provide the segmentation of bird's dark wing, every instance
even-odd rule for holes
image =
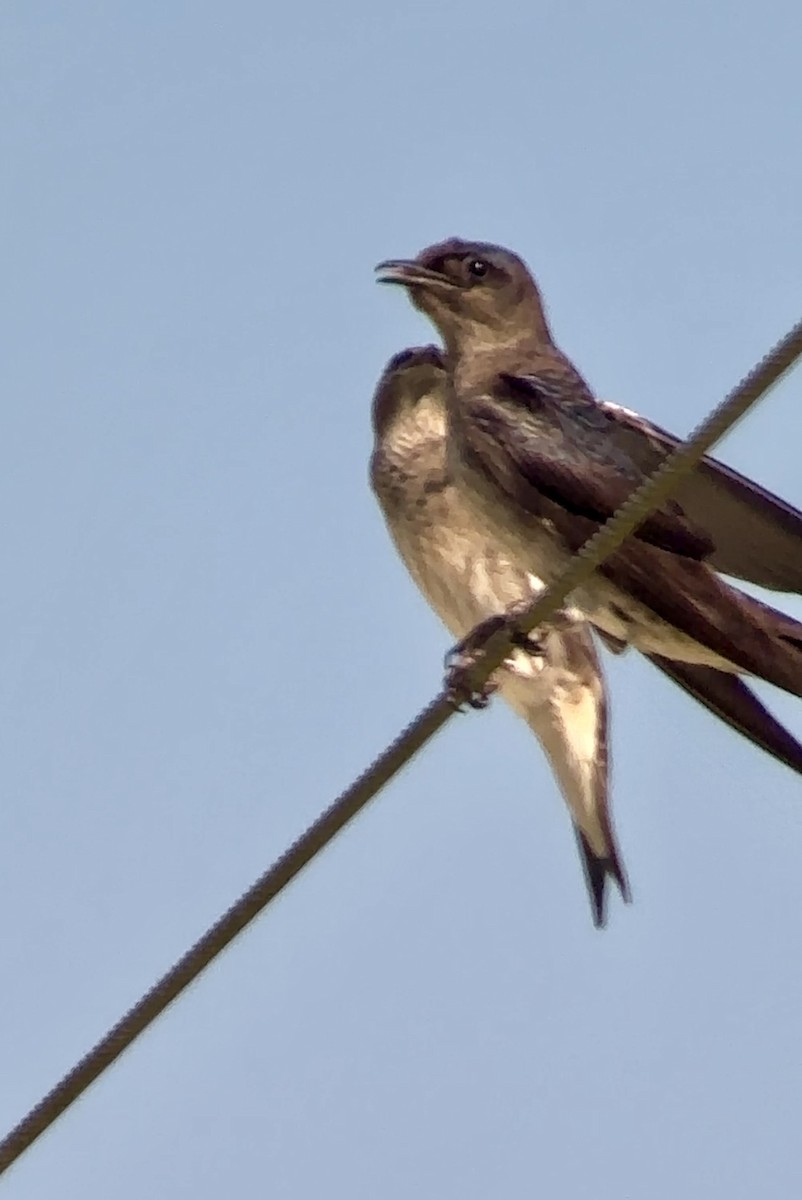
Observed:
[[[549,517],[552,503],[568,514],[602,524],[615,513],[643,479],[643,471],[614,443],[607,420],[594,402],[572,404],[570,394],[561,396],[552,377],[529,375],[500,375],[492,390],[467,397],[461,407],[462,443],[474,467],[479,469],[520,506],[538,517]],[[685,557],[701,560],[714,549],[711,540],[689,523],[678,505],[670,503],[647,518],[636,531],[635,538]]]
[[[802,746],[766,708],[755,694],[739,676],[700,665],[673,661],[657,655],[646,655],[651,662],[695,699],[723,721],[750,741],[798,773],[802,775]]]
[[[547,406],[515,409],[501,388],[462,397],[458,416],[460,449],[472,469],[481,471],[514,509],[549,523],[571,551],[577,552],[632,488],[631,481],[616,481],[626,462],[599,448],[598,429],[582,432],[580,422],[567,412],[561,427],[559,414],[542,418]],[[632,598],[667,623],[733,664],[797,695],[802,695],[802,624],[731,588],[702,561],[698,538],[681,516],[663,510],[657,523],[649,521],[598,569],[626,597]]]
[[[681,482],[674,496],[688,519],[709,534],[715,548],[707,559],[708,564],[724,573],[773,590],[802,593],[802,513],[778,497],[714,458],[706,457],[695,471]],[[639,415],[602,401],[600,407],[615,428],[615,441],[645,473],[651,474],[679,442],[673,435]]]

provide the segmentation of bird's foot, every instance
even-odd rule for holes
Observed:
[[[463,711],[465,705],[478,710],[486,708],[498,685],[492,678],[477,689],[470,676],[481,661],[487,643],[494,634],[513,623],[517,614],[511,612],[493,616],[480,623],[464,638],[460,640],[446,656],[444,686],[450,701],[457,711]],[[511,645],[534,657],[542,656],[544,652],[542,643],[530,633],[524,634],[514,629],[511,638]],[[512,665],[509,659],[504,665]]]

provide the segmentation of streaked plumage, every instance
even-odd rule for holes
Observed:
[[[449,472],[446,456],[445,391],[446,375],[441,356],[434,346],[404,352],[390,361],[377,388],[373,406],[375,442],[371,463],[371,482],[399,554],[427,600],[455,637],[462,637],[477,624],[542,587],[538,580],[525,570],[516,568],[502,549],[483,539]],[[607,709],[603,677],[590,630],[578,614],[567,611],[538,635],[542,655],[515,649],[497,677],[500,694],[534,732],[547,755],[574,822],[596,923],[604,922],[606,881],[613,877],[626,899],[628,888],[608,811],[609,767],[607,741]]]

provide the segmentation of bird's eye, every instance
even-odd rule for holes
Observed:
[[[478,258],[476,258],[468,261],[468,270],[469,274],[476,278],[483,278],[487,273],[489,268],[487,262]]]

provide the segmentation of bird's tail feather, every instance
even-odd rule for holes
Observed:
[[[610,838],[608,855],[602,857],[596,853],[579,827],[574,827],[587,884],[591,905],[594,924],[597,928],[603,928],[606,922],[606,898],[608,881],[614,880],[625,902],[631,902],[631,894],[628,881],[614,839]]]

